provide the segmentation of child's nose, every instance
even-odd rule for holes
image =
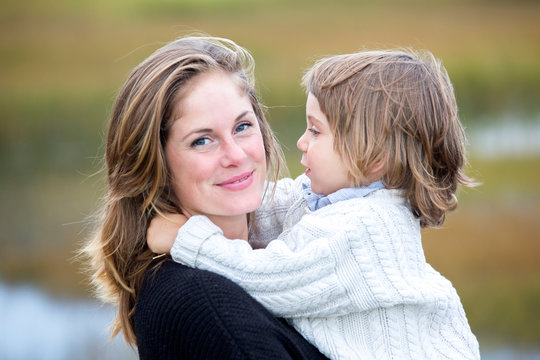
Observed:
[[[304,132],[300,138],[298,139],[297,144],[298,149],[303,152],[306,152],[307,149],[306,144],[305,137],[306,133]]]

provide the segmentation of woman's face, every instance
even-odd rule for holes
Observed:
[[[257,209],[261,202],[266,173],[265,151],[262,136],[256,116],[248,96],[242,91],[233,75],[219,72],[212,72],[195,78],[183,97],[175,106],[173,113],[176,117],[170,130],[165,149],[168,164],[172,178],[172,187],[180,203],[180,207],[186,216],[200,214],[212,217],[222,217],[244,215]]]

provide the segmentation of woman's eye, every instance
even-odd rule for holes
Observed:
[[[253,124],[245,122],[247,123],[242,123],[237,126],[235,130],[236,134],[237,133],[247,130],[249,127],[253,126],[251,125]]]
[[[201,138],[197,139],[191,143],[191,147],[196,147],[205,145],[209,143],[210,141],[210,139],[206,138]]]

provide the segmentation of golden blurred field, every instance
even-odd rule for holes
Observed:
[[[533,1],[355,1],[215,0],[97,1],[33,0],[22,2],[8,0],[0,4],[0,159],[2,167],[0,178],[0,280],[10,282],[29,282],[54,293],[82,297],[90,295],[78,263],[69,260],[87,233],[85,220],[95,208],[103,191],[103,178],[99,169],[108,112],[116,92],[132,67],[164,43],[193,30],[230,38],[249,49],[254,54],[259,91],[275,131],[285,146],[292,176],[300,173],[295,143],[304,125],[304,95],[299,85],[302,73],[317,57],[367,48],[408,47],[429,49],[444,62],[455,86],[463,122],[468,126],[492,127],[504,117],[537,124],[540,120],[540,3]],[[424,231],[426,256],[432,265],[452,281],[462,298],[471,326],[483,343],[540,347],[540,224],[540,153],[489,158],[471,156],[469,174],[483,183],[480,187],[461,191],[459,210],[450,215],[442,229]]]

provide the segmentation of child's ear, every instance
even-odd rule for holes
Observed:
[[[371,168],[369,172],[370,175],[374,175],[382,171],[386,165],[387,161],[387,158],[385,157],[375,163]]]

